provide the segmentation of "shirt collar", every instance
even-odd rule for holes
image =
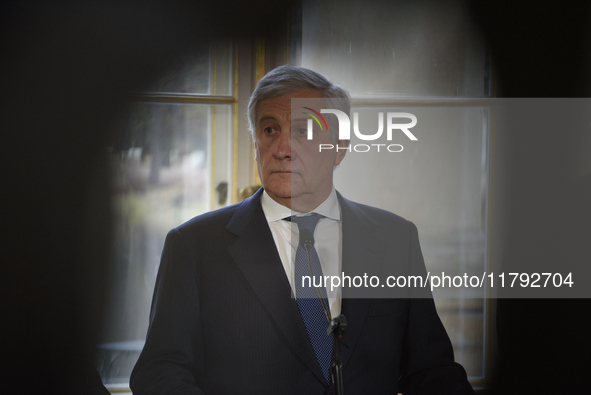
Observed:
[[[261,202],[264,214],[268,222],[274,222],[293,215],[301,215],[302,213],[290,210],[289,208],[278,203],[269,196],[265,190],[261,196]],[[336,191],[333,186],[332,191],[325,201],[312,211],[325,217],[333,220],[340,221],[341,218],[340,207],[336,193]]]

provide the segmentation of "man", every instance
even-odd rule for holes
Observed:
[[[381,272],[425,272],[415,226],[398,216],[346,200],[333,189],[333,169],[344,159],[346,149],[318,151],[318,144],[332,142],[346,148],[348,141],[335,142],[336,136],[329,128],[315,128],[311,141],[299,119],[292,119],[291,99],[311,98],[311,102],[329,97],[348,113],[350,100],[347,92],[311,70],[284,65],[269,73],[258,84],[249,102],[249,121],[255,144],[257,164],[263,188],[242,203],[199,216],[171,231],[167,237],[157,280],[146,344],[131,377],[131,389],[138,394],[319,394],[333,393],[328,372],[332,347],[322,316],[346,315],[348,326],[339,344],[344,370],[344,387],[347,394],[404,394],[473,393],[463,368],[454,362],[451,344],[437,315],[432,299],[384,299],[346,298],[347,291],[326,293],[325,289],[319,290],[329,312],[321,310],[317,299],[298,296],[299,270],[303,261],[325,274],[375,269]],[[309,263],[297,257],[301,247],[293,234],[305,234],[302,227],[314,217],[310,232],[317,239]]]

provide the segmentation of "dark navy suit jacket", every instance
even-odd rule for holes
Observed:
[[[201,215],[170,231],[166,239],[156,285],[146,343],[131,377],[130,384],[134,394],[323,394],[332,392],[324,379],[308,337],[260,203],[262,188],[252,197],[239,204]],[[343,289],[342,313],[347,316],[348,326],[341,345],[346,394],[403,394],[473,393],[463,368],[454,362],[451,343],[437,315],[432,299],[380,299],[348,298],[347,290]],[[393,267],[409,273],[425,272],[415,225],[393,214],[346,200],[339,194],[342,216],[342,267],[346,274],[353,275],[360,271],[387,272]]]

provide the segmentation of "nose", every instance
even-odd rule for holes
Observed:
[[[282,132],[275,141],[274,154],[275,158],[279,160],[289,159],[293,159],[292,156],[292,150],[291,137],[290,133],[286,133]]]

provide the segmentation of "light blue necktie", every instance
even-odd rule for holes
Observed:
[[[306,286],[302,287],[302,277],[306,276],[312,278],[309,267],[308,262],[307,252],[303,245],[299,244],[297,249],[295,261],[294,276],[296,300],[310,340],[316,356],[326,380],[329,381],[329,371],[331,363],[333,349],[332,336],[327,333],[328,321],[312,279],[311,286],[308,286],[308,281],[304,282]],[[297,217],[293,216],[285,219],[297,223],[301,235],[302,229],[307,229],[313,234],[316,226],[319,220],[323,216],[316,214],[312,214],[305,216]],[[321,283],[318,281],[323,275],[322,269],[316,249],[313,245],[310,252],[310,260],[315,279],[317,279],[316,284]],[[327,307],[329,306],[325,287],[321,285],[320,290]]]

